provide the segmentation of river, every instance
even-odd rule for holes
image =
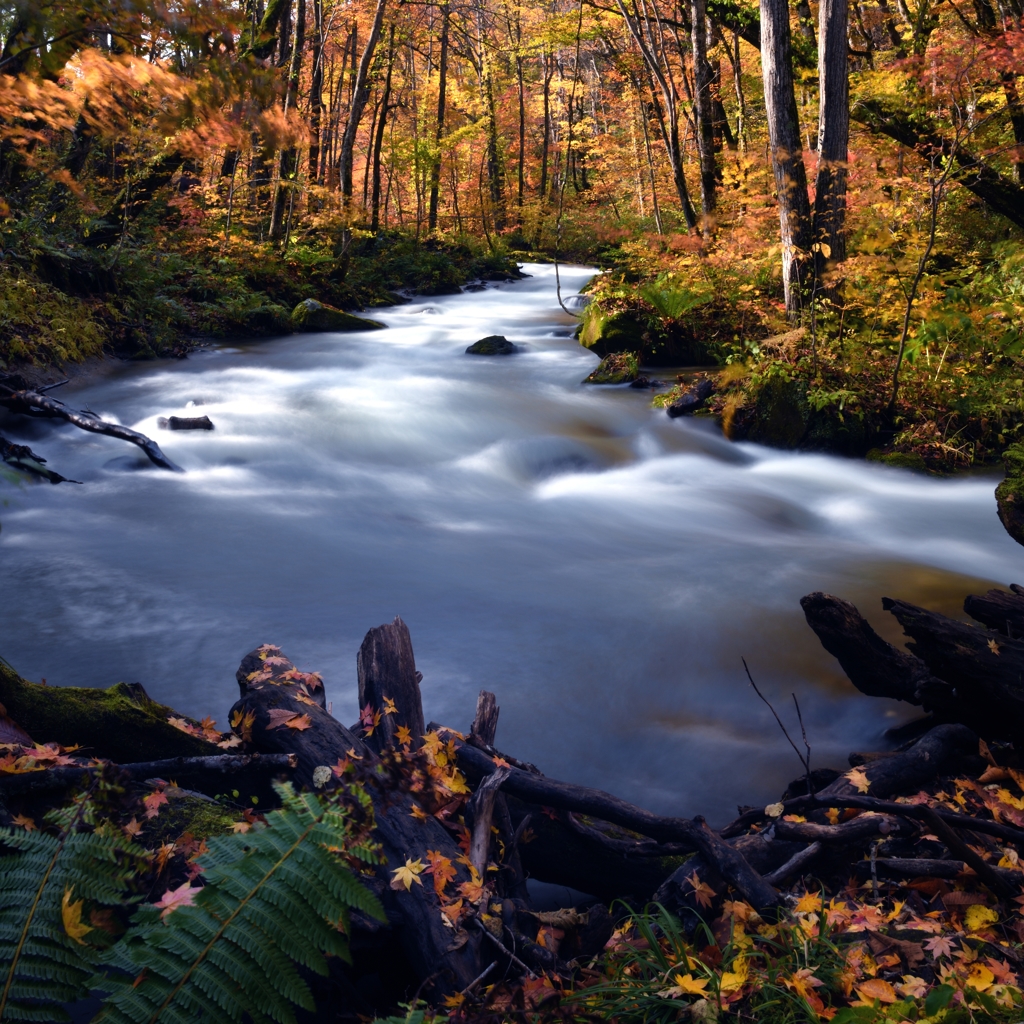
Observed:
[[[527,280],[373,312],[390,330],[365,334],[320,334],[218,346],[171,364],[127,364],[109,376],[64,389],[64,400],[155,436],[186,474],[157,471],[133,447],[63,425],[9,420],[3,432],[33,445],[54,468],[84,485],[0,485],[0,653],[27,677],[80,686],[139,680],[154,697],[190,715],[224,719],[238,693],[233,674],[242,655],[263,641],[279,644],[301,669],[322,671],[335,715],[350,724],[357,717],[355,655],[366,629],[401,614],[412,631],[427,718],[467,729],[480,687],[496,691],[501,708],[497,744],[553,776],[597,786],[658,811],[728,820],[737,803],[768,803],[800,772],[799,763],[743,676],[741,655],[786,719],[793,721],[791,691],[801,700],[815,766],[844,767],[848,751],[879,749],[885,729],[915,716],[912,708],[858,695],[803,621],[799,597],[818,588],[852,599],[894,641],[900,632],[879,607],[881,595],[905,598],[956,615],[966,592],[1024,579],[1024,551],[1005,534],[995,515],[992,475],[943,481],[857,461],[729,443],[707,422],[668,419],[641,390],[579,386],[598,359],[571,340],[573,319],[559,310],[552,267],[526,265]],[[505,335],[523,350],[510,357],[470,357],[464,347],[492,332]],[[158,416],[204,414],[215,422],[214,432],[162,432]],[[574,294],[592,271],[572,267],[562,271],[563,293]]]

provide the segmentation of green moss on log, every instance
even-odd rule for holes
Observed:
[[[37,742],[57,742],[64,746],[81,745],[85,754],[124,763],[154,760],[182,756],[206,756],[224,753],[214,744],[184,732],[167,723],[170,716],[180,717],[174,710],[151,699],[140,684],[118,683],[106,689],[77,687],[44,686],[24,680],[5,663],[0,662],[0,701],[9,716]]]
[[[997,487],[995,492],[998,515],[1005,529],[1015,541],[1024,545],[1024,444],[1014,444],[1004,452],[1003,459],[1006,471],[1006,477]]]

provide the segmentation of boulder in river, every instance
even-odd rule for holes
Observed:
[[[703,407],[714,392],[714,384],[710,379],[705,377],[696,381],[677,398],[665,407],[669,418],[675,418],[685,415],[692,415]]]
[[[492,335],[479,340],[466,349],[466,354],[483,355],[506,355],[515,353],[517,350],[515,345],[507,340],[504,336]]]
[[[648,342],[647,327],[639,318],[628,312],[605,313],[598,303],[591,302],[586,308],[579,330],[578,337],[581,344],[603,357],[613,353],[635,353],[642,350]]]
[[[345,332],[384,329],[386,325],[378,321],[353,315],[322,303],[314,299],[306,299],[299,303],[291,313],[291,323],[293,330],[303,332],[319,332],[324,331]]]
[[[604,357],[598,366],[586,377],[582,383],[587,384],[623,384],[633,382],[638,379],[639,372],[637,356],[631,352],[612,353]]]
[[[995,492],[999,517],[1007,532],[1019,543],[1024,544],[1024,445],[1014,444],[1005,451],[1003,457],[1006,470],[1006,477],[997,487]]]

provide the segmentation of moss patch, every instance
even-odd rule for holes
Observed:
[[[638,359],[634,353],[612,353],[604,358],[596,369],[584,379],[583,384],[618,384],[629,383],[637,379],[639,372]]]
[[[1003,459],[1006,470],[1006,477],[997,487],[995,493],[999,518],[1010,536],[1020,544],[1024,544],[1024,444],[1013,444],[1004,452]]]
[[[241,813],[219,802],[212,802],[189,796],[180,796],[172,799],[160,809],[159,815],[154,819],[143,823],[143,830],[140,837],[147,846],[153,848],[163,844],[173,842],[186,833],[190,833],[195,840],[199,841],[213,836],[231,833],[233,823],[241,818]]]
[[[140,684],[118,683],[106,689],[74,687],[44,686],[26,681],[4,663],[0,661],[0,700],[9,715],[38,742],[57,742],[64,746],[82,745],[83,754],[110,759],[121,764],[183,756],[207,756],[224,753],[215,744],[188,734],[168,724],[168,717],[178,715],[174,710],[151,699]]]

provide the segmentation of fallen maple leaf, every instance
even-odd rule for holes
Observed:
[[[201,891],[203,887],[194,887],[186,882],[174,890],[168,890],[161,899],[153,905],[162,909],[161,916],[162,920],[175,910],[181,907],[194,905],[195,894]]]
[[[143,827],[141,823],[138,822],[134,815],[130,822],[123,826],[122,827],[123,831],[131,838],[137,837],[141,832]]]
[[[418,805],[414,803],[410,815],[419,821],[426,821],[428,817],[427,813]],[[1023,909],[1021,913],[1024,913]]]
[[[699,905],[706,908],[711,906],[716,893],[714,889],[700,880],[696,871],[686,879],[692,887],[693,894]]]
[[[242,741],[240,737],[234,734],[230,734],[225,738],[217,743],[217,746],[223,749],[230,749],[240,745]]]
[[[230,720],[231,727],[238,732],[244,742],[251,742],[252,738],[251,733],[252,727],[255,721],[255,711],[250,711],[246,712],[240,707],[232,716]]]
[[[287,725],[294,719],[298,718],[298,712],[282,708],[273,708],[268,713],[268,723],[265,730],[269,731]]]
[[[492,758],[492,761],[496,767],[512,768],[511,764],[504,758],[496,756]]]
[[[396,714],[398,710],[393,699],[385,696],[383,697],[384,705],[384,715]]]
[[[411,732],[408,727],[399,725],[396,729],[396,735],[400,745],[405,746],[411,745]]]
[[[33,818],[20,814],[12,817],[12,823],[16,826],[23,827],[29,832],[36,830],[38,830]]]
[[[933,958],[948,957],[952,954],[953,946],[951,939],[942,935],[937,935],[925,941],[924,945],[925,949],[932,954]]]
[[[157,790],[144,798],[143,802],[146,808],[145,818],[150,819],[155,818],[159,813],[159,808],[169,802],[163,790]]]
[[[853,768],[843,776],[854,786],[859,793],[865,794],[869,791],[870,785],[870,781],[862,768]]]
[[[391,889],[398,890],[403,888],[407,891],[411,890],[412,883],[422,885],[422,881],[418,876],[426,870],[426,865],[419,859],[415,860],[407,859],[405,865],[393,870],[393,878],[391,884]]]
[[[302,714],[289,719],[284,722],[284,725],[289,728],[301,731],[310,728],[312,724],[309,714]]]
[[[459,893],[467,900],[472,903],[477,903],[485,896],[485,889],[483,884],[478,877],[468,882],[462,883],[458,888]]]
[[[441,896],[447,884],[456,877],[457,871],[450,858],[444,857],[439,851],[427,850],[426,855],[429,865],[426,872],[432,874],[435,893]]]
[[[999,645],[994,639],[990,639],[987,643],[987,646],[992,653],[998,656],[1000,651]]]
[[[794,908],[795,913],[806,913],[804,914],[816,913],[822,909],[822,901],[819,895],[812,893],[807,893],[799,900]]]
[[[252,827],[249,822],[243,820],[241,821],[232,822],[232,829],[233,833],[247,833]]]
[[[85,945],[82,937],[94,929],[81,921],[83,903],[81,899],[72,903],[71,898],[73,891],[73,887],[66,889],[62,901],[62,920],[65,932],[78,944]]]
[[[682,995],[703,995],[709,983],[707,979],[696,979],[689,973],[685,975],[676,974],[674,979],[675,985],[658,993],[661,997],[670,998],[675,998]]]

